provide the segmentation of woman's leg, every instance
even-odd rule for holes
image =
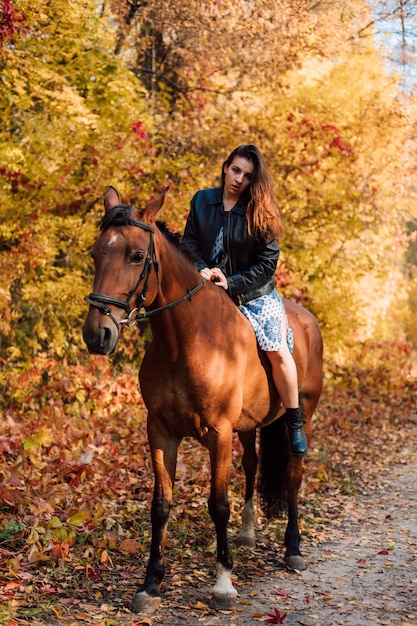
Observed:
[[[293,456],[302,457],[307,453],[308,447],[307,439],[303,427],[303,423],[299,401],[298,382],[296,364],[289,350],[286,340],[287,321],[284,315],[283,324],[283,335],[284,339],[281,351],[267,351],[266,353],[271,363],[274,383],[286,410],[285,418],[287,423],[290,451]]]
[[[296,364],[286,344],[280,352],[266,352],[272,367],[272,372],[274,383],[283,404],[286,409],[291,408],[298,408],[299,404],[298,382]]]

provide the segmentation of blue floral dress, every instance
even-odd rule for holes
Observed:
[[[283,339],[282,333],[283,319],[286,314],[283,301],[276,288],[267,294],[256,298],[238,307],[252,325],[260,348],[264,351],[281,351]],[[212,252],[212,258],[215,258],[219,253],[223,252],[223,228],[221,228],[217,236]],[[287,322],[287,328],[286,339],[290,352],[293,352],[294,345],[293,332]],[[222,271],[227,275],[223,267]]]

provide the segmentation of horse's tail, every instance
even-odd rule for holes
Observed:
[[[285,419],[278,419],[267,426],[262,428],[260,432],[260,447],[259,451],[260,461],[258,480],[258,492],[262,510],[268,519],[280,517],[287,509],[286,469],[289,459],[289,448],[286,433],[286,426]]]

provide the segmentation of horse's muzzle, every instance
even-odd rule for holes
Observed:
[[[94,327],[89,324],[87,320],[83,327],[83,339],[90,354],[103,355],[110,355],[115,349],[117,345],[119,333],[117,328],[113,324],[110,326],[100,324]]]

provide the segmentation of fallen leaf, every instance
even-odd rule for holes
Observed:
[[[273,614],[267,613],[267,617],[266,622],[272,624],[283,624],[283,623],[287,616],[287,613],[281,614],[279,610],[275,608]]]
[[[107,562],[108,560],[109,562],[109,555],[107,551],[108,550],[103,550],[100,557],[100,561],[102,564]]]
[[[199,601],[197,601],[197,602],[194,606],[194,608],[199,609],[208,609],[208,605],[205,604]]]
[[[130,539],[125,539],[120,543],[119,548],[123,553],[128,554],[137,554],[139,551],[139,544],[136,540]]]

